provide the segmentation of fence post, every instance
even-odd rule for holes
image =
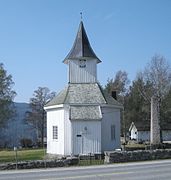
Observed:
[[[91,152],[90,155],[90,166],[92,164],[91,157]]]
[[[18,168],[18,158],[17,151],[17,147],[14,147],[15,156],[16,164],[16,171]]]

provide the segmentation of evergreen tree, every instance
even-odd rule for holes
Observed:
[[[125,112],[124,110],[125,108],[125,97],[128,92],[128,86],[130,82],[128,78],[128,76],[127,72],[119,70],[115,75],[114,78],[110,79],[107,80],[107,84],[105,86],[104,90],[110,94],[113,92],[111,91],[116,91],[117,95],[117,100],[122,104],[124,108],[121,113],[121,135],[127,136],[126,135],[126,127],[125,129],[126,124],[124,116]]]
[[[125,114],[126,130],[128,133],[128,130],[132,122],[140,122],[140,121],[145,123],[149,123],[150,119],[150,105],[149,101],[146,100],[141,94],[139,90],[139,87],[143,88],[146,92],[148,92],[150,88],[148,87],[151,86],[147,83],[146,85],[142,80],[143,79],[138,78],[137,80],[133,81],[132,86],[130,86],[129,93],[126,95],[125,100]]]
[[[170,90],[167,94],[163,99],[163,101],[161,103],[161,126],[162,130],[164,128],[169,124],[171,124],[171,88]]]
[[[13,100],[16,94],[16,92],[12,90],[14,83],[12,80],[12,76],[7,74],[7,72],[4,68],[3,64],[1,62],[0,64],[0,126],[4,125],[4,123],[14,115],[14,108],[12,107],[13,103]]]

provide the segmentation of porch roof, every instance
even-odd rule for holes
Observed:
[[[102,119],[102,116],[100,106],[70,106],[70,120],[98,120]]]

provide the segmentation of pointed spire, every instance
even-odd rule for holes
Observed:
[[[83,58],[90,59],[97,59],[98,64],[99,63],[101,62],[99,58],[96,55],[91,47],[91,45],[90,44],[85,30],[84,27],[82,20],[81,20],[77,34],[75,41],[71,50],[64,60],[63,62],[67,64],[69,59],[85,59]]]

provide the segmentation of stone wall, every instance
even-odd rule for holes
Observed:
[[[156,150],[146,150],[128,151],[106,151],[105,154],[105,158],[104,162],[107,163],[127,162],[139,161],[152,160],[163,159],[167,159],[171,158],[171,149],[159,150],[160,149]]]
[[[129,162],[138,161],[152,160],[163,159],[171,159],[171,149],[167,149],[161,150],[157,149],[159,150],[147,150],[127,151],[106,151],[105,154],[105,158],[104,163],[108,164],[111,163]],[[42,168],[61,167],[71,166],[74,165],[78,165],[80,157],[69,157],[60,159],[44,160],[30,161],[18,162],[17,165],[17,169],[25,169]],[[0,164],[0,170],[7,170],[16,169],[16,163],[7,163],[3,164]]]
[[[59,167],[70,166],[74,165],[78,165],[79,161],[79,159],[74,157],[73,158],[69,158],[58,160],[44,160],[30,161],[18,162],[16,167],[16,163],[10,163],[0,164],[0,170],[4,170],[21,169],[27,169],[40,168],[44,168]]]

